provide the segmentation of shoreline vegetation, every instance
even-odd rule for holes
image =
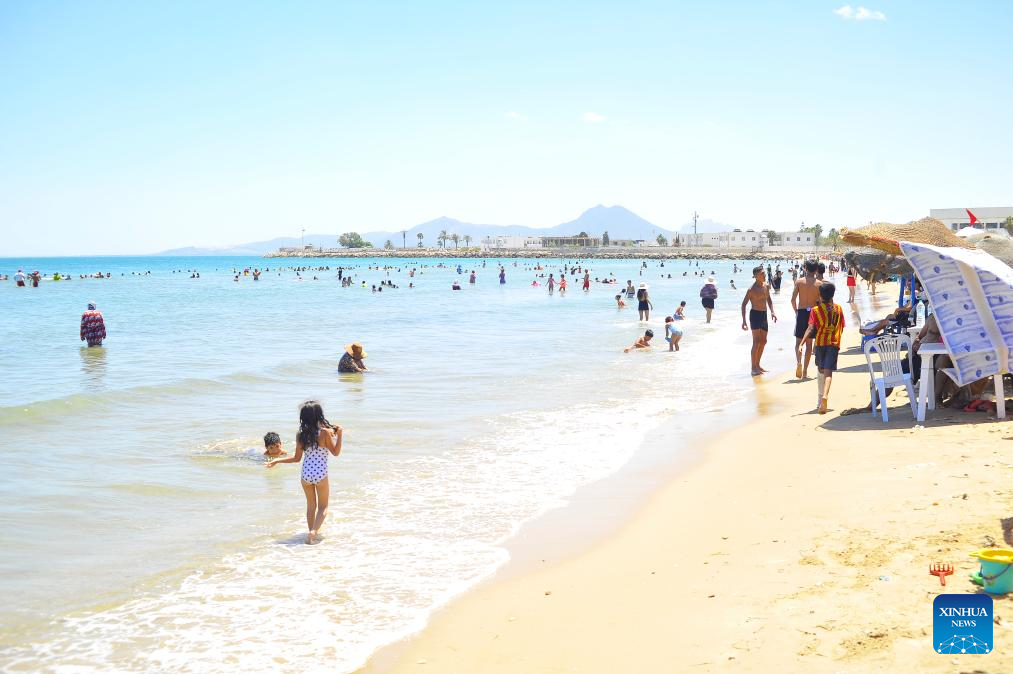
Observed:
[[[471,247],[450,249],[438,248],[370,248],[324,249],[315,248],[279,250],[263,254],[262,258],[400,258],[404,259],[445,258],[512,259],[516,258],[545,259],[660,260],[675,259],[781,260],[841,254],[829,247],[815,247],[771,249],[730,248],[624,247],[600,248],[563,248],[485,249]]]

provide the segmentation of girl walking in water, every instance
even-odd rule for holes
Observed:
[[[272,460],[266,463],[266,467],[270,468],[279,463],[302,463],[301,476],[301,484],[307,501],[306,514],[308,533],[306,539],[308,545],[319,541],[319,531],[323,524],[327,514],[329,502],[328,452],[336,457],[341,453],[343,428],[331,425],[325,417],[320,403],[316,401],[307,401],[300,408],[300,425],[296,440],[294,455],[288,458]]]

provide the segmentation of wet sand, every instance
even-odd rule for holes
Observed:
[[[420,635],[371,664],[365,671],[465,673],[488,672],[898,672],[1013,671],[1013,597],[995,597],[995,651],[987,656],[938,656],[932,649],[932,600],[942,589],[927,567],[937,561],[956,566],[945,592],[979,592],[966,578],[978,565],[967,553],[993,543],[1013,548],[1013,533],[1003,530],[1002,518],[1013,517],[1013,426],[985,415],[940,409],[930,413],[925,427],[917,430],[904,392],[891,395],[889,424],[867,413],[841,417],[839,411],[868,404],[868,374],[851,317],[827,415],[815,415],[816,382],[795,382],[792,372],[766,376],[756,384],[761,417],[721,434],[706,448],[706,458],[659,489],[628,525],[577,556],[519,575],[505,575],[465,595],[438,613]]]

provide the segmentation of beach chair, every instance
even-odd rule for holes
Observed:
[[[883,422],[888,422],[887,395],[886,389],[904,386],[907,390],[913,415],[916,414],[916,397],[912,380],[913,366],[913,354],[910,337],[906,335],[881,335],[864,342],[863,347],[871,379],[870,384],[871,412],[875,416],[878,403]],[[872,357],[873,353],[877,354],[880,362],[881,371],[877,376]],[[906,357],[908,361],[908,372],[904,372],[903,361]],[[906,349],[906,355],[902,352]]]

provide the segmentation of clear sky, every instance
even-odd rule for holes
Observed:
[[[288,235],[400,229],[442,215],[479,223],[552,226],[596,204],[621,204],[660,226],[676,229],[693,214],[739,226],[857,225],[872,220],[905,221],[925,216],[932,207],[1013,205],[1013,3],[900,0],[847,5],[841,0],[709,2],[358,2],[59,2],[6,0],[0,8],[0,255],[142,253],[186,245],[224,245]]]

